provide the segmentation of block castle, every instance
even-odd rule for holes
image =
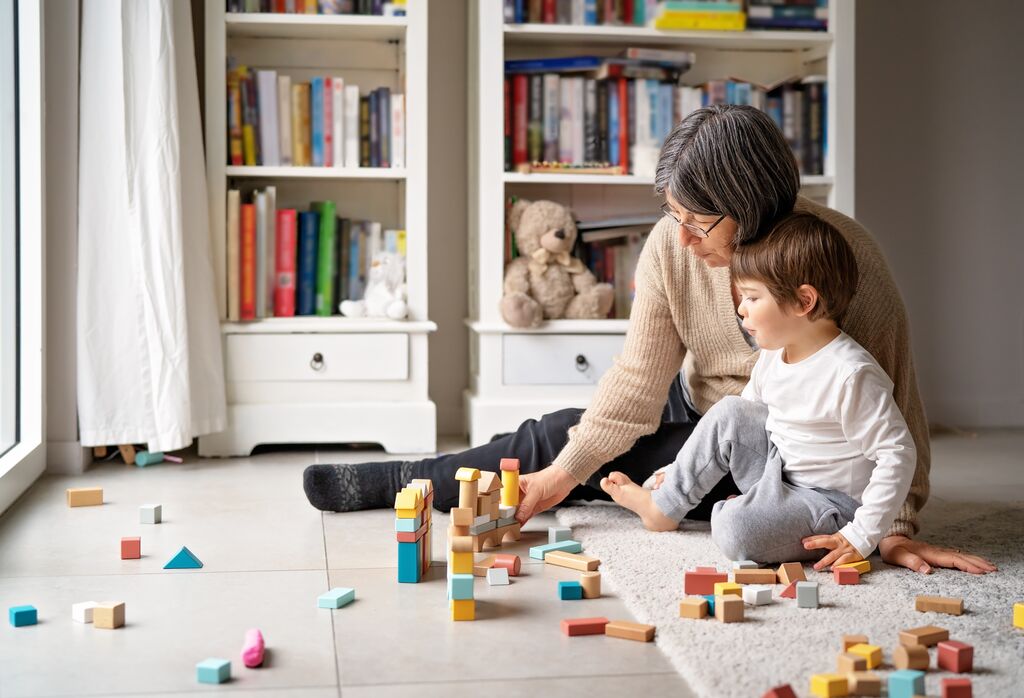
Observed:
[[[398,583],[418,583],[426,573],[431,561],[431,544],[433,489],[431,479],[414,479],[396,495],[394,508],[396,513],[395,526],[398,549]]]

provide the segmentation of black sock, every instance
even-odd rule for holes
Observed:
[[[303,476],[304,491],[309,501],[315,508],[326,511],[342,512],[389,507],[393,507],[396,494],[414,478],[412,462],[391,461],[385,462],[311,465],[305,469]]]

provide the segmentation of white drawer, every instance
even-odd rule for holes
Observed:
[[[228,381],[384,381],[407,380],[409,376],[409,335],[397,333],[362,334],[232,334],[226,336],[226,372]]]
[[[611,334],[582,335],[574,334],[507,334],[502,336],[503,356],[503,385],[581,385],[596,384],[605,371],[611,366],[613,357],[622,351],[625,335]]]

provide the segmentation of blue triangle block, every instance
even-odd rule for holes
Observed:
[[[179,552],[164,566],[164,569],[195,569],[202,568],[203,564],[187,547],[183,546]]]

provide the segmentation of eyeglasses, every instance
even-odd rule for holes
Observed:
[[[661,212],[674,220],[678,224],[684,227],[692,235],[703,238],[708,238],[711,232],[726,216],[723,214],[706,230],[692,223],[684,223],[677,215],[668,203],[663,203],[660,208]]]

